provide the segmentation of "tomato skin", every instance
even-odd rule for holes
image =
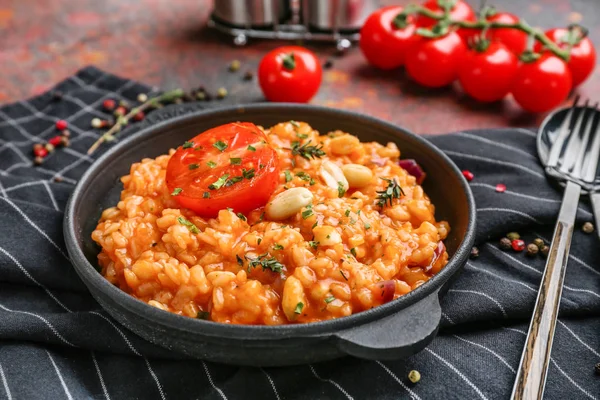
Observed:
[[[522,63],[518,69],[513,83],[512,92],[514,98],[519,105],[526,110],[532,112],[543,112],[551,110],[557,107],[567,98],[571,88],[571,74],[565,62],[559,58],[550,53],[545,53],[537,60],[530,63]]]
[[[389,6],[380,9],[371,14],[361,28],[359,46],[363,54],[369,63],[374,66],[386,70],[396,68],[402,66],[405,61],[405,57],[410,48],[419,38],[414,34],[416,27],[410,20],[408,25],[402,29],[396,28],[393,22],[394,18],[404,9],[400,6]]]
[[[466,47],[460,37],[456,32],[451,32],[443,37],[432,39],[421,37],[411,52],[407,55],[406,62],[406,70],[409,76],[418,83],[424,86],[434,88],[446,86],[456,79],[460,63],[462,62]]]
[[[577,86],[587,79],[594,69],[596,64],[596,53],[593,44],[589,38],[585,37],[577,44],[572,47],[568,66],[572,76],[572,83],[573,87]],[[561,40],[568,33],[568,29],[562,28],[554,28],[545,32],[546,36],[554,42],[558,44],[562,49],[566,49],[569,46]],[[536,45],[536,51],[540,51],[543,47],[541,43],[537,42]]]
[[[304,103],[309,101],[317,92],[321,83],[322,75],[322,71],[320,63],[315,54],[306,48],[299,46],[284,46],[275,49],[265,55],[259,64],[258,73],[259,84],[267,100],[275,102],[289,102]],[[284,55],[294,54],[295,66],[293,69],[289,69],[284,66]]]
[[[461,85],[466,93],[477,100],[484,102],[491,102],[499,100],[506,96],[510,91],[518,66],[518,61],[516,56],[504,45],[500,43],[491,43],[485,51],[469,50],[465,53],[464,59],[459,68],[458,75]]]
[[[183,190],[173,197],[183,207],[192,210],[202,217],[213,218],[223,209],[231,208],[236,212],[246,213],[266,204],[279,182],[279,161],[276,151],[267,144],[262,145],[262,141],[267,141],[267,136],[252,123],[230,123],[210,129],[189,140],[194,147],[184,149],[181,145],[172,156],[168,163],[165,180],[170,193],[179,188]],[[219,189],[210,189],[209,185],[225,174],[232,176],[242,176],[242,169],[248,170],[254,169],[254,176],[250,179],[245,178],[229,186],[224,186]],[[220,151],[213,146],[216,141],[221,141],[229,145],[224,151]],[[242,159],[240,165],[232,165],[230,157]],[[248,150],[247,145],[255,145],[255,151]],[[209,161],[216,161],[214,167],[207,166]],[[210,197],[204,198],[204,193],[209,193]],[[197,166],[193,169],[189,169],[192,164]]]
[[[517,29],[501,28],[491,28],[488,33],[488,38],[493,41],[498,42],[503,44],[517,56],[524,52],[527,46],[528,34]],[[519,22],[519,18],[513,14],[505,12],[499,12],[491,16],[486,19],[491,22],[495,22],[511,24]]]
[[[476,21],[476,15],[471,6],[462,0],[458,0],[454,5],[450,11],[450,18],[459,21]],[[420,14],[416,21],[416,25],[419,27],[429,28],[438,23],[437,20],[421,15]],[[470,37],[475,35],[479,32],[473,29],[461,28],[457,32],[464,42],[467,43]],[[438,4],[437,0],[428,0],[422,6],[434,12],[442,13],[443,9]]]

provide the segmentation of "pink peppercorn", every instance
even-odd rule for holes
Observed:
[[[497,184],[496,187],[496,192],[502,193],[506,191],[507,188],[505,184]]]
[[[48,140],[48,143],[56,147],[60,145],[61,143],[61,136],[55,136]]]
[[[512,240],[511,245],[513,250],[519,252],[524,250],[526,246],[524,241],[520,239],[514,239],[516,240]]]
[[[68,126],[68,125],[67,121],[63,120],[58,120],[56,123],[56,129],[61,131],[67,128]]]
[[[462,173],[466,180],[470,182],[471,181],[473,180],[474,176],[475,175],[471,172],[467,170],[463,170]]]

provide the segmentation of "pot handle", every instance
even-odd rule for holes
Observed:
[[[425,348],[437,333],[441,317],[441,309],[439,301],[438,290],[432,294],[407,308],[385,318],[337,333],[337,347],[344,353],[360,358],[378,360],[405,358]]]

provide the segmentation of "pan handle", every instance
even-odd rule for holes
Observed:
[[[345,353],[360,358],[378,360],[405,358],[425,348],[431,341],[438,331],[441,315],[438,290],[430,295],[407,308],[385,318],[340,332],[336,334],[338,348]]]

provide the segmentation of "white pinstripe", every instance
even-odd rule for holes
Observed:
[[[504,281],[518,284],[523,286],[532,291],[537,293],[536,289],[520,281],[507,278],[502,276],[486,270],[482,268],[478,268],[476,267],[472,264],[468,262],[467,262],[466,266],[471,268],[475,270],[495,277]]]
[[[16,146],[11,142],[6,142],[4,146],[0,150],[0,152],[4,150],[5,149],[9,149],[16,153],[23,161],[27,163],[31,163],[31,160],[24,155],[17,146]]]
[[[48,181],[44,180],[37,180],[39,181],[34,181],[26,182],[19,184],[6,188],[5,187],[6,192],[8,192],[22,188],[27,187],[33,186],[41,184]]]
[[[64,168],[54,174],[53,179],[59,176],[61,176],[65,173],[71,170],[81,164],[82,162],[87,161],[86,159],[82,158],[81,158],[76,161],[70,164]]]
[[[16,310],[9,309],[9,308],[1,304],[0,303],[0,308],[4,310],[9,312],[23,314],[32,316],[39,319],[44,322],[53,333],[66,344],[73,347],[77,347],[75,345],[70,342],[60,334],[48,320],[41,316],[37,314],[26,311]]]
[[[537,158],[533,155],[523,150],[498,142],[482,137],[474,135],[464,132],[458,132],[453,135],[458,136],[485,143],[508,150],[513,153],[515,152],[520,153],[524,155],[537,161]]]
[[[512,372],[516,374],[516,370],[501,356],[492,350],[485,346],[481,344],[470,341],[457,335],[452,335],[456,338],[460,340],[473,345],[481,348],[485,350],[493,355],[512,371]]]
[[[49,184],[46,180],[45,182],[44,180],[43,185],[47,192],[50,198],[51,202],[53,206],[56,211],[60,211],[59,207],[57,203],[53,193],[49,186]]]
[[[109,395],[98,363],[95,355],[94,351],[91,351],[92,358],[97,374],[98,375],[102,390],[106,400],[110,400],[110,396]]]
[[[445,313],[443,312],[441,313],[443,317],[444,317],[449,321],[451,325],[455,325],[456,323]]]
[[[12,400],[12,397],[10,389],[5,375],[1,363],[0,365],[0,377],[2,380],[3,385],[6,393],[7,395],[8,400]]]
[[[398,378],[386,365],[381,362],[377,360],[375,362],[383,368],[398,384],[408,392],[412,399],[418,400],[422,399],[415,393]]]
[[[325,379],[319,376],[312,364],[309,364],[309,367],[315,377],[319,380],[323,382],[327,382],[331,384],[336,387],[339,391],[345,395],[348,400],[353,400],[354,398],[347,393],[338,383],[331,379]]]
[[[463,153],[450,150],[442,149],[444,153],[454,156],[486,162],[511,168],[516,168],[534,176],[545,179],[545,177],[543,174],[533,171],[529,168],[512,162],[504,161],[468,154]]]
[[[569,257],[581,265],[595,274],[600,275],[600,272],[595,269],[591,266],[580,259],[569,253]],[[543,239],[547,242],[551,241],[535,232],[532,232],[536,235]]]
[[[486,297],[487,298],[496,304],[501,311],[504,317],[507,318],[508,316],[503,306],[495,299],[489,295],[485,293],[473,290],[455,289],[449,289],[448,292],[463,293],[468,293],[475,294]]]
[[[208,380],[210,384],[219,394],[223,400],[227,400],[227,398],[221,389],[216,386],[213,381],[209,371],[208,367],[204,361],[202,361],[202,364],[206,374]]]
[[[42,230],[17,206],[13,202],[7,198],[0,198],[13,207],[28,223],[54,246],[58,250],[60,254],[70,262],[70,259],[54,241]]]
[[[449,362],[437,354],[427,347],[424,349],[441,361],[454,372],[470,386],[479,395],[481,399],[488,400],[486,396],[481,392],[479,388],[472,383],[467,377],[454,366]]]
[[[532,137],[537,138],[537,134],[529,130],[522,128],[513,128],[514,130],[525,134]]]
[[[57,365],[48,350],[46,350],[46,352],[58,376],[61,384],[66,395],[68,399],[69,400],[73,400],[73,399],[63,378]]]
[[[158,389],[162,400],[166,400],[166,397],[164,391],[160,382],[157,376],[153,370],[148,359],[145,357],[143,358],[150,373],[157,386]]]
[[[281,399],[277,390],[274,382],[271,376],[261,367],[259,369],[264,373],[268,380],[272,388],[277,400],[281,400]]]
[[[0,117],[1,117],[6,120],[10,126],[17,130],[20,134],[28,139],[27,143],[31,143],[32,141],[37,140],[37,138],[29,133],[18,124],[14,122],[11,118],[0,109]],[[13,144],[15,144],[14,141]]]
[[[3,197],[8,197],[7,193],[4,187],[3,186],[1,180],[0,182],[0,195]]]
[[[491,207],[487,207],[489,208],[479,208],[475,211],[480,212],[503,212],[516,214],[525,217],[534,222],[541,225],[542,223],[535,218],[524,212],[516,210],[505,208]]]
[[[581,339],[578,335],[574,332],[564,323],[558,319],[556,320],[578,341],[589,350],[597,357],[600,358],[600,353],[595,350]]]

